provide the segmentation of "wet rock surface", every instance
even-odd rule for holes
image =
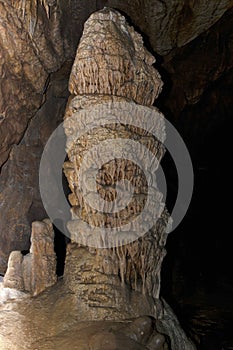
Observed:
[[[167,337],[161,334],[156,330],[154,319],[150,317],[140,317],[131,319],[116,321],[86,321],[86,312],[82,308],[82,302],[74,298],[73,293],[64,284],[61,279],[57,284],[35,298],[31,298],[18,291],[0,286],[0,345],[2,350],[26,350],[30,349],[35,350],[54,350],[59,349],[63,350],[70,349],[89,350],[120,349],[118,350],[129,349],[151,349],[149,344],[153,343],[157,345],[152,349],[165,350],[169,349],[169,341]],[[138,304],[140,301],[140,296],[138,296]]]

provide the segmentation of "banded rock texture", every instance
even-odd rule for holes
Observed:
[[[18,251],[14,251],[10,254],[7,271],[4,277],[4,287],[30,292],[34,296],[38,295],[47,288],[55,284],[57,280],[56,271],[56,255],[54,251],[54,234],[51,222],[47,218],[42,222],[33,222],[32,226],[31,243],[30,253],[24,256]]]
[[[91,94],[98,94],[120,96],[131,99],[142,105],[152,105],[162,88],[162,84],[159,73],[151,66],[155,61],[154,57],[144,48],[142,37],[131,27],[127,24],[125,18],[112,10],[110,17],[108,9],[92,14],[84,26],[84,33],[79,44],[75,61],[72,70],[70,78],[69,89],[71,93],[76,95]]]
[[[119,275],[122,284],[126,283],[134,290],[159,299],[161,263],[165,254],[166,229],[169,217],[162,204],[162,195],[156,187],[149,195],[147,179],[139,165],[145,156],[145,149],[149,149],[153,155],[149,161],[155,165],[149,170],[154,173],[164,152],[162,142],[165,136],[163,117],[156,108],[136,104],[134,100],[151,106],[162,86],[159,74],[152,65],[153,60],[143,47],[142,37],[127,25],[124,18],[117,12],[106,8],[94,14],[86,22],[70,78],[70,92],[78,95],[70,98],[66,113],[64,126],[67,137],[67,149],[69,161],[63,165],[72,193],[69,197],[72,207],[72,220],[67,224],[71,235],[71,240],[91,247],[102,248],[117,247],[114,249],[96,249],[95,253],[97,261],[91,264],[86,289],[92,289],[92,274],[100,268],[100,273],[119,281]],[[111,140],[135,140],[139,145],[139,151],[134,156],[139,163],[123,158],[128,146],[124,146],[123,151],[119,150],[119,156],[112,156]],[[118,203],[117,184],[120,181],[124,195],[129,191],[129,182],[134,189],[129,203],[121,210],[109,213],[114,207],[114,201]],[[79,173],[86,153],[91,148],[89,163],[84,175],[88,192],[83,195],[83,187],[79,188]],[[93,188],[94,173],[91,161],[96,161],[98,156],[102,163],[97,176],[97,194]],[[108,286],[107,291],[99,294],[99,308],[102,302],[113,303],[117,298],[108,296],[108,289],[114,289],[114,282],[112,287]],[[109,150],[100,154],[94,148],[107,139]],[[99,196],[104,200],[99,211],[88,202],[89,198],[97,203]],[[119,116],[123,113],[129,117],[129,121],[118,123],[111,116]],[[81,277],[77,277],[77,293],[81,292],[83,281]],[[136,219],[142,211],[146,212],[143,222],[138,224]],[[153,223],[144,237],[142,233],[147,221]],[[98,234],[89,234],[85,228],[97,228]],[[137,128],[136,120],[140,121],[143,116],[146,124]],[[151,207],[145,207],[148,195],[152,197]],[[70,275],[71,267],[67,267],[65,273],[66,281],[70,281],[66,275]],[[80,137],[76,137],[84,125],[85,134]],[[152,134],[155,128],[158,133],[160,141]],[[85,292],[86,298],[90,294],[98,294],[93,291]],[[93,286],[95,292],[99,287],[97,281]],[[71,274],[76,276],[81,274],[79,270]],[[107,228],[111,232],[106,234],[102,228]],[[104,161],[105,157],[110,155],[110,161]],[[85,253],[91,256],[91,250]],[[157,309],[154,316],[158,316]],[[69,266],[69,259],[66,266]],[[88,119],[85,125],[87,115]]]
[[[146,315],[163,320],[163,307],[160,300],[160,278],[161,266],[165,253],[165,246],[170,218],[162,202],[162,195],[155,186],[152,205],[155,209],[152,215],[145,204],[151,184],[145,176],[144,169],[139,166],[145,155],[145,149],[151,150],[151,161],[156,163],[150,169],[152,173],[156,171],[164,152],[163,142],[165,135],[163,115],[155,108],[151,106],[162,86],[159,74],[151,64],[153,60],[144,60],[138,57],[144,52],[142,39],[126,23],[124,18],[117,12],[106,8],[91,16],[84,26],[84,30],[71,74],[69,87],[72,94],[69,100],[65,116],[64,128],[67,136],[66,144],[68,159],[64,164],[64,170],[72,193],[69,196],[72,218],[67,225],[70,234],[71,242],[68,246],[64,277],[64,287],[71,291],[79,306],[89,321],[119,321]],[[116,338],[106,334],[105,340],[97,336],[95,344],[91,345],[94,349],[130,347],[130,343],[124,342],[120,345]],[[117,212],[111,211],[118,200],[117,185],[119,181],[122,188],[122,193],[127,194],[129,183],[133,186],[133,195],[125,208]],[[165,349],[169,346],[161,334],[157,335],[146,344],[147,349]],[[124,144],[124,152],[119,151],[116,141],[134,141],[140,145],[137,150],[129,143],[134,150],[134,158],[130,159],[126,157],[128,145]],[[172,338],[173,350],[196,349],[186,337],[179,349]],[[147,216],[141,226],[135,225],[136,219],[146,209]],[[168,335],[167,325],[170,321],[171,335],[183,333],[179,330],[173,333],[173,320],[167,319],[163,324]],[[138,235],[143,230],[153,214],[154,223],[144,234]],[[99,209],[90,204],[89,199],[100,205]],[[97,146],[107,143],[107,148],[98,150]],[[141,80],[137,81],[137,74],[142,71]],[[149,84],[142,84],[145,78],[149,79]],[[140,86],[144,89],[142,98]],[[98,36],[97,28],[100,32],[100,42]],[[121,119],[123,114],[129,118]],[[136,122],[143,120],[143,125]],[[80,173],[84,164],[84,172]],[[97,41],[96,48],[92,45]],[[82,190],[86,186],[87,192]],[[94,40],[89,36],[94,35]],[[105,232],[106,227],[110,232]]]

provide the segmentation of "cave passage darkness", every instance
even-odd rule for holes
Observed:
[[[63,276],[64,272],[65,265],[66,251],[67,241],[67,237],[57,228],[56,223],[60,228],[61,222],[60,224],[55,220],[53,225],[54,231],[54,249],[57,257],[57,261],[56,272],[57,276],[59,277]]]
[[[194,188],[192,201],[187,213],[181,224],[169,235],[167,243],[167,253],[162,268],[162,295],[168,300],[175,310],[184,329],[198,344],[198,349],[209,350],[232,349],[233,299],[232,246],[231,210],[232,206],[232,180],[233,176],[232,165],[232,113],[233,103],[226,107],[220,101],[211,115],[216,122],[209,128],[199,128],[191,137],[186,134],[183,127],[186,123],[185,119],[192,108],[198,114],[198,106],[194,106],[180,116],[181,120],[172,120],[183,137],[190,152],[194,169]],[[168,182],[167,206],[171,212],[176,197],[177,189],[177,177],[173,162],[167,154],[162,162]],[[219,93],[223,96],[233,92],[224,89]],[[163,110],[163,102],[161,98],[159,107]]]

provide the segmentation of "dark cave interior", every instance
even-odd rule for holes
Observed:
[[[162,294],[175,309],[184,328],[192,338],[197,341],[198,349],[232,349],[232,336],[231,327],[233,320],[232,300],[233,292],[232,255],[231,250],[232,242],[230,222],[231,212],[231,190],[232,168],[231,164],[232,154],[231,136],[232,124],[232,110],[233,104],[231,98],[228,106],[221,101],[232,93],[232,84],[219,92],[219,103],[205,117],[214,119],[213,124],[208,128],[204,125],[193,126],[193,134],[190,126],[190,132],[186,135],[187,119],[191,109],[194,119],[206,102],[204,97],[200,104],[191,107],[181,114],[181,119],[172,121],[177,127],[186,143],[191,155],[194,171],[194,189],[191,204],[183,221],[168,238],[167,245],[167,254],[162,269]],[[168,174],[168,188],[167,207],[172,210],[177,192],[177,178],[172,160],[165,155],[164,162],[165,173]],[[163,111],[163,95],[159,105]],[[210,90],[215,87],[210,86]]]

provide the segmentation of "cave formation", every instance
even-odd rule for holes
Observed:
[[[194,196],[189,210],[183,222],[168,238],[166,249],[168,253],[164,261],[162,271],[162,293],[177,313],[184,329],[199,349],[231,349],[232,343],[229,325],[232,321],[232,288],[230,230],[227,223],[230,213],[226,203],[231,176],[230,163],[230,143],[232,100],[232,4],[231,0],[199,1],[138,1],[134,3],[127,1],[77,1],[8,1],[0,1],[0,46],[1,50],[0,125],[1,150],[0,155],[1,172],[0,177],[0,274],[5,275],[9,254],[13,251],[29,251],[33,246],[33,230],[44,236],[44,230],[50,231],[53,239],[52,227],[48,228],[48,223],[41,223],[47,215],[40,198],[38,172],[42,151],[51,133],[63,119],[69,95],[68,83],[79,40],[83,31],[83,25],[90,14],[107,6],[120,10],[134,28],[141,33],[146,46],[157,58],[156,66],[162,77],[164,87],[155,104],[176,127],[186,142],[193,161],[195,176]],[[64,316],[64,310],[70,310],[70,320],[65,318],[71,339],[74,331],[75,307],[71,294],[67,297],[65,284],[74,287],[73,294],[77,293],[75,281],[71,277],[58,282],[58,287],[53,287],[53,299],[47,290],[37,299],[28,318],[35,317],[44,299],[56,306],[42,311],[42,316],[46,319],[51,312],[54,323],[56,318]],[[171,212],[177,190],[177,181],[175,169],[167,154],[162,161],[168,182],[167,207]],[[96,337],[86,331],[86,337],[90,336],[93,343],[101,343],[101,332],[114,343],[111,329],[116,327],[114,332],[122,335],[123,342],[118,347],[133,347],[125,330],[109,321],[105,335],[100,324],[95,331]],[[67,247],[67,265],[71,271],[75,260],[86,259],[92,264],[92,254],[87,258],[83,249],[77,250],[72,244]],[[43,349],[51,349],[54,345],[67,348],[67,344],[60,339],[49,339],[41,330],[45,340]],[[26,331],[28,325],[24,318],[27,313],[28,301],[19,304],[18,317]],[[3,349],[17,349],[17,339],[4,341],[4,328],[1,332],[0,344]],[[38,287],[35,280],[33,290],[36,294],[53,284],[57,278],[49,273],[46,284]],[[15,259],[26,266],[31,266],[31,259],[37,265],[32,252],[23,256],[18,254]],[[152,327],[149,318],[141,319],[140,309],[137,315],[131,315],[141,326]],[[65,239],[61,238],[62,246],[57,251],[59,261],[63,260]],[[165,329],[153,326],[158,340]],[[151,302],[141,297],[141,307],[146,309]],[[111,257],[102,250],[98,257],[109,261]],[[72,92],[83,95],[79,84]],[[35,344],[29,345],[36,350],[38,334],[34,333]],[[88,291],[83,289],[84,306]],[[73,271],[74,276],[82,268],[77,263],[77,270]],[[63,330],[57,326],[55,332],[62,334]],[[23,289],[21,283],[17,278],[18,289]],[[54,197],[54,203],[59,204],[59,198]],[[57,273],[63,270],[61,261]],[[93,321],[92,317],[83,321]],[[45,322],[44,329],[50,325]],[[56,259],[51,250],[52,259]],[[12,322],[6,318],[6,324]],[[31,285],[26,289],[31,292]],[[143,92],[140,97],[146,98]],[[206,316],[203,321],[203,311]],[[133,96],[122,95],[128,98]],[[144,333],[150,334],[151,330]]]

